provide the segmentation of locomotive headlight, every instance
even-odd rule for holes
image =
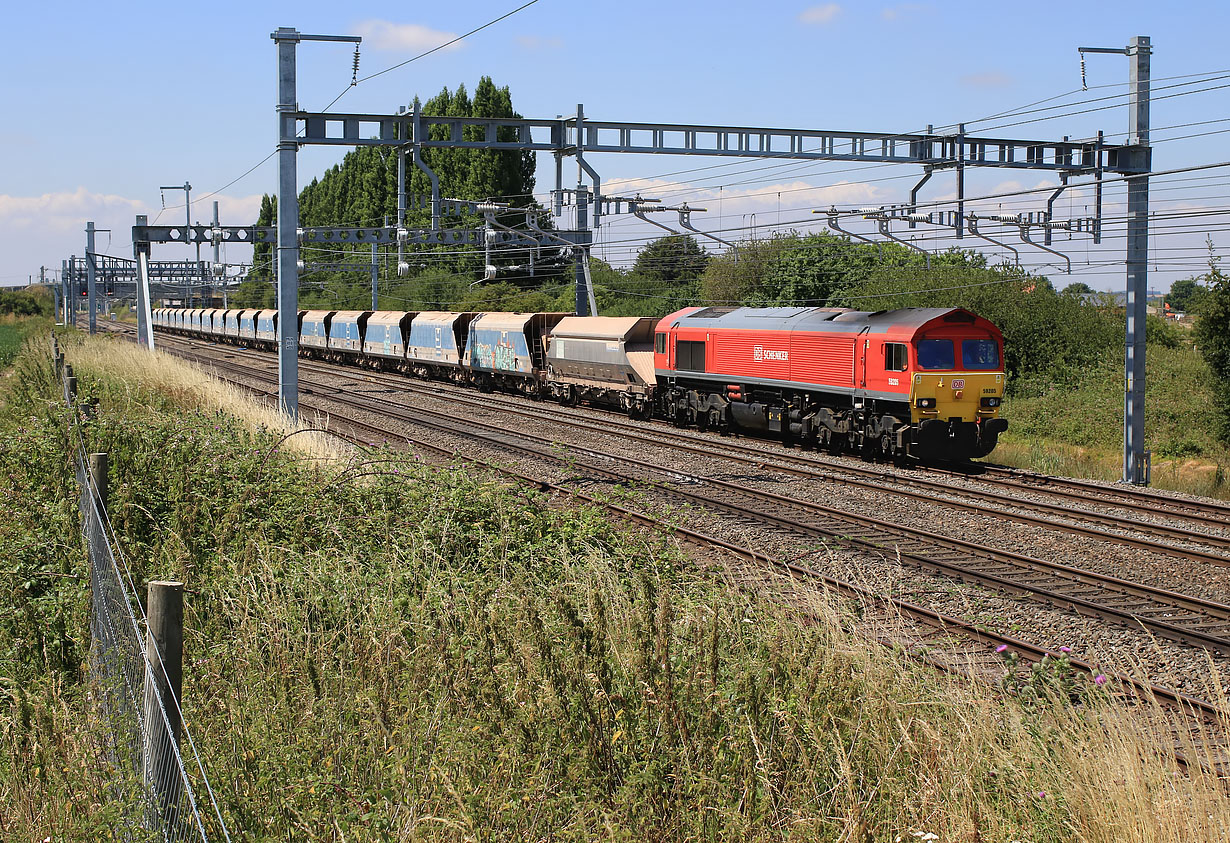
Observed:
[[[998,397],[983,397],[980,403],[982,407],[991,408],[999,407],[1001,403],[1001,399]]]
[[[916,402],[916,407],[923,409],[934,409],[936,406],[936,398],[919,398]]]

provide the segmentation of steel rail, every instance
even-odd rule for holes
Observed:
[[[593,473],[621,483],[640,483],[653,487],[661,493],[805,535],[833,540],[842,545],[881,554],[891,550],[896,558],[943,575],[1026,596],[1062,608],[1134,627],[1140,626],[1170,640],[1230,654],[1230,636],[1208,632],[1203,627],[1230,631],[1230,606],[1125,581],[1097,573],[992,548],[765,491],[751,492],[727,481],[684,474],[651,463],[578,446],[566,446],[609,462],[629,464],[699,485],[704,485],[825,516],[837,522],[836,526],[819,525],[708,496],[670,484],[631,476],[608,468],[561,457],[554,449],[565,443],[478,422],[468,424],[489,431],[483,435],[440,413],[405,407],[377,396],[350,396],[332,386],[314,384],[332,390],[325,398],[353,408],[373,412],[372,404],[384,405],[380,411],[391,418],[518,451],[537,459],[584,468]],[[1081,594],[1054,590],[1056,583],[1020,581],[1004,575],[1020,573],[1041,574],[1064,585],[1109,592],[1127,601],[1128,609],[1093,601]],[[231,361],[222,366],[267,381],[270,376],[260,369]],[[988,560],[1001,566],[980,570],[967,567],[969,558]],[[1159,618],[1177,613],[1191,615],[1188,626]],[[903,547],[894,537],[905,537],[915,544]],[[304,394],[317,394],[310,382],[305,382]],[[537,447],[524,445],[510,438],[539,442]],[[201,361],[217,366],[220,362],[204,356]]]
[[[817,581],[825,588],[843,596],[879,604],[894,615],[906,617],[946,635],[954,632],[983,647],[981,655],[990,660],[995,659],[999,646],[1005,646],[1029,663],[1037,663],[1047,657],[1054,659],[1066,658],[1075,668],[1093,675],[1098,672],[1095,665],[1024,641],[983,629],[973,623],[842,581],[793,561],[777,559],[761,552],[731,543],[721,538],[667,523],[658,518],[585,493],[577,489],[530,476],[411,436],[394,437],[451,459],[459,459],[488,469],[544,491],[554,491],[603,508],[642,526],[664,530],[689,543],[708,548],[717,547],[766,567],[783,569],[794,576]],[[1178,735],[1182,730],[1208,744],[1204,729],[1211,727],[1224,730],[1230,715],[1208,702],[1147,681],[1112,673],[1107,675],[1120,695],[1147,706],[1155,703],[1186,718],[1194,717],[1200,721],[1195,726],[1170,723],[1175,744],[1167,749],[1183,769],[1210,769],[1202,758],[1189,758]],[[908,656],[941,671],[974,679],[983,679],[972,671],[917,647]],[[378,437],[388,437],[388,431],[351,417],[344,417],[344,423]],[[259,390],[249,385],[231,381],[235,385],[276,402],[277,390]],[[308,402],[302,408],[337,419],[337,415],[324,407]],[[891,647],[900,643],[896,640],[877,637],[878,643]],[[1226,761],[1218,760],[1211,771],[1220,774]],[[354,444],[368,444],[357,438],[346,436]],[[203,363],[216,362],[205,357]]]
[[[659,442],[635,425],[608,419],[609,426],[620,428],[623,436],[713,457],[717,456],[746,464],[764,465],[766,459],[782,463],[793,463],[875,479],[870,481],[814,473],[779,464],[772,467],[788,474],[895,494],[960,511],[993,516],[1040,528],[1071,533],[1136,548],[1223,567],[1230,567],[1230,557],[1193,548],[1177,547],[1091,527],[1000,509],[974,502],[963,502],[904,488],[886,489],[882,483],[917,486],[941,493],[990,498],[1004,506],[1048,512],[1059,516],[1200,545],[1230,549],[1230,536],[1215,535],[1161,524],[1147,523],[1111,514],[1076,510],[1044,502],[1018,499],[1003,494],[966,489],[923,478],[907,477],[868,467],[832,463],[784,451],[780,455],[721,439],[723,449],[753,454],[753,458],[743,458],[730,454],[716,454],[713,450],[714,439],[672,430],[655,430],[653,434],[680,441],[669,443]],[[385,382],[407,391],[440,396],[440,391],[401,376],[364,370],[362,379],[373,382]],[[553,409],[549,411],[569,426],[603,432],[602,425],[587,418]],[[306,370],[317,368],[337,377],[358,381],[361,377],[345,366],[341,370],[326,361],[300,364]],[[448,400],[485,409],[490,409],[492,396],[479,399],[449,390]],[[495,398],[502,410],[524,417],[541,420],[544,413],[521,408],[515,402]],[[1227,524],[1211,517],[1214,526],[1225,528]],[[688,439],[702,444],[693,446],[681,443]]]

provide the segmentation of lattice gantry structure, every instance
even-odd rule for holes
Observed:
[[[1100,134],[1093,140],[1046,140],[972,136],[964,132],[896,134],[845,131],[587,120],[581,104],[570,117],[535,119],[439,117],[403,110],[395,115],[311,112],[298,108],[296,81],[296,48],[303,41],[358,41],[354,36],[305,35],[292,28],[281,28],[270,35],[276,44],[279,87],[277,106],[278,178],[277,260],[281,333],[279,357],[280,400],[287,413],[297,413],[297,339],[291,329],[297,304],[298,242],[297,150],[304,145],[385,146],[398,151],[400,184],[404,187],[405,155],[428,174],[432,186],[433,228],[438,227],[440,198],[438,180],[422,161],[421,151],[434,148],[466,148],[544,152],[555,156],[554,214],[561,215],[564,158],[575,158],[577,166],[576,228],[568,239],[576,244],[577,314],[588,313],[587,252],[603,210],[601,178],[586,156],[599,153],[661,154],[905,164],[922,167],[923,176],[910,195],[914,206],[919,188],[938,171],[952,170],[956,181],[956,211],[952,223],[957,238],[970,231],[965,210],[965,170],[970,167],[1046,171],[1058,174],[1062,188],[1073,178],[1089,176],[1099,183],[1106,172],[1129,178],[1127,269],[1128,309],[1125,422],[1125,481],[1143,481],[1143,359],[1148,180],[1151,158],[1148,138],[1149,38],[1138,37],[1119,52],[1131,57],[1131,130],[1127,145],[1105,145]],[[398,227],[404,222],[404,198],[399,203]]]

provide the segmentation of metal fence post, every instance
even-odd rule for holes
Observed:
[[[77,379],[75,375],[71,364],[66,364],[64,367],[67,398],[70,405],[75,403],[77,392]]]
[[[181,795],[181,782],[177,760],[181,726],[180,706],[182,677],[183,584],[179,582],[156,581],[148,583],[147,604],[147,659],[144,689],[145,740],[144,753],[144,781],[152,796],[158,813],[155,828],[169,828],[173,826]]]
[[[88,548],[91,558],[91,570],[105,555],[104,544],[106,540],[102,519],[105,515],[108,501],[108,457],[106,453],[90,453],[89,458],[89,470],[95,506],[87,519],[87,531]]]

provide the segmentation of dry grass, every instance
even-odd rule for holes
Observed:
[[[1122,453],[1099,447],[1074,445],[1050,439],[1015,437],[1009,435],[1004,437],[986,461],[1053,475],[1116,482],[1122,478]],[[1193,458],[1165,457],[1154,454],[1152,458],[1151,485],[1156,488],[1230,500],[1230,474],[1224,464]]]
[[[353,448],[344,440],[326,432],[329,420],[321,415],[302,419],[297,423],[273,407],[254,398],[245,391],[211,375],[207,368],[160,351],[150,353],[134,344],[112,337],[98,335],[82,337],[79,343],[64,343],[65,358],[78,374],[108,379],[112,385],[128,390],[128,404],[133,407],[144,405],[150,393],[160,395],[182,409],[230,415],[240,420],[252,431],[268,431],[286,437],[280,447],[322,461],[345,459],[353,456]]]
[[[99,339],[68,350],[70,363],[104,389],[115,451],[132,473],[112,494],[117,525],[140,555],[138,578],[172,576],[189,582],[190,718],[235,835],[256,839],[554,839],[755,840],[1172,843],[1230,839],[1230,805],[1221,782],[1199,769],[1185,776],[1163,748],[1164,715],[1091,693],[1090,678],[1063,671],[1018,677],[1017,694],[942,676],[850,630],[852,619],[813,593],[782,602],[749,597],[673,559],[668,543],[618,533],[595,512],[564,510],[538,496],[481,482],[468,473],[428,469],[399,454],[383,455],[384,474],[370,489],[264,458],[211,426],[202,433],[158,409],[170,405],[234,414],[253,430],[290,431],[287,422],[182,361]],[[96,768],[79,690],[65,695],[53,671],[32,662],[42,676],[21,691],[30,702],[0,710],[0,837],[86,839],[106,826],[106,776]],[[0,464],[16,503],[36,502],[39,455],[50,454],[55,424],[43,440],[28,433]],[[66,549],[77,526],[68,518],[41,548],[12,544],[30,563]],[[35,505],[15,507],[16,528],[33,523]],[[1191,758],[1212,754],[1195,739],[1184,748]],[[80,588],[58,578],[67,600],[80,598]],[[1213,684],[1207,696],[1228,706],[1224,692]],[[196,457],[206,447],[227,469]],[[800,605],[823,621],[800,623]],[[1069,702],[1070,687],[1082,688],[1080,705]]]

